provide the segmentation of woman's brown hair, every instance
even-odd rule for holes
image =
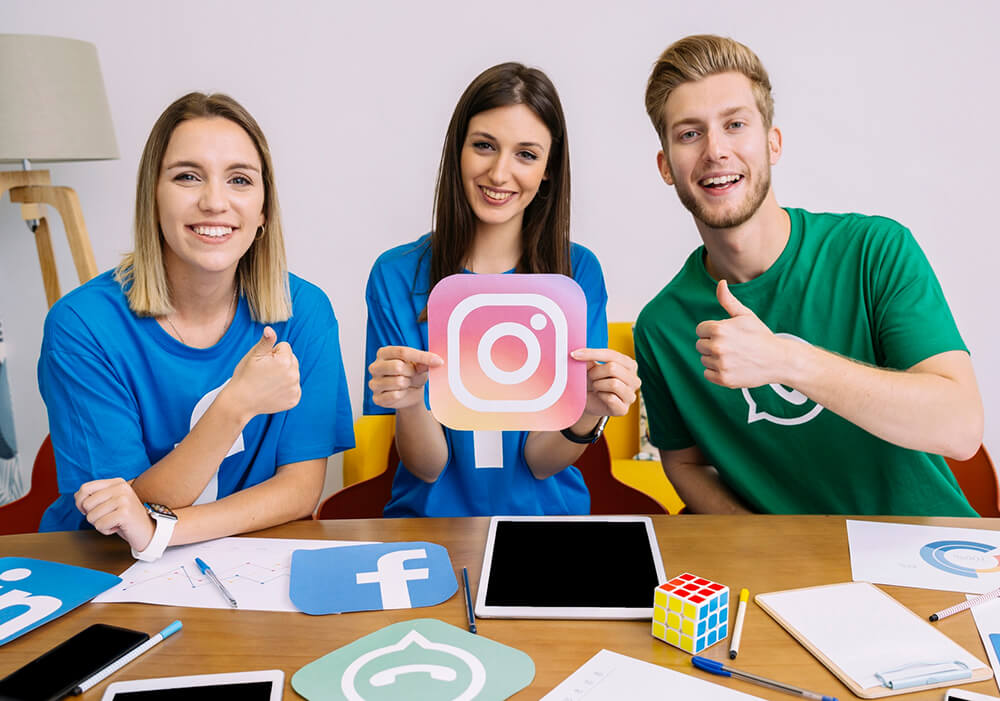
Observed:
[[[461,155],[471,118],[482,112],[504,106],[523,104],[533,111],[549,130],[552,141],[546,167],[546,178],[524,213],[521,238],[522,248],[516,271],[523,273],[556,273],[571,275],[570,248],[570,168],[565,118],[555,86],[542,71],[512,61],[491,67],[475,78],[461,96],[454,110],[445,138],[436,187],[433,230],[430,240],[430,289],[443,278],[462,271],[471,250],[476,228],[476,218],[463,188],[461,169]]]

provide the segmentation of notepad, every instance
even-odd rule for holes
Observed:
[[[952,686],[991,678],[992,672],[988,666],[877,587],[865,582],[850,582],[839,584],[760,594],[754,600],[859,697],[873,698],[938,687]]]
[[[542,697],[541,701],[619,701],[624,698],[633,701],[662,701],[666,699],[696,699],[700,701],[762,701],[761,697],[755,696],[664,667],[602,649],[554,689]]]

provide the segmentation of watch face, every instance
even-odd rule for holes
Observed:
[[[147,510],[150,514],[155,516],[157,515],[176,520],[177,518],[176,514],[168,507],[164,505],[146,502],[144,505]]]

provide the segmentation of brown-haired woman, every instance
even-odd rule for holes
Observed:
[[[336,317],[323,291],[287,272],[275,180],[268,144],[253,117],[228,95],[191,93],[170,104],[154,125],[141,158],[137,185],[134,250],[117,267],[64,296],[47,316],[39,369],[39,386],[47,407],[62,496],[44,514],[41,530],[64,530],[92,526],[104,534],[118,533],[141,560],[157,559],[167,547],[266,527],[310,515],[321,495],[327,456],[353,445],[352,416],[345,384]]]
[[[456,105],[445,140],[437,182],[434,232],[383,253],[373,266],[368,283],[367,373],[364,403],[365,414],[396,413],[396,445],[401,458],[386,515],[453,516],[496,514],[588,514],[589,494],[574,461],[600,432],[606,416],[625,414],[639,385],[634,360],[607,348],[606,293],[601,267],[591,251],[569,241],[570,173],[565,120],[556,90],[544,72],[511,62],[487,69],[470,84]],[[565,431],[510,431],[486,436],[444,427],[431,415],[424,396],[428,369],[442,364],[441,357],[428,352],[426,307],[429,291],[445,276],[460,273],[560,273],[574,278],[587,296],[587,348],[573,350],[574,359],[589,363],[587,401],[582,417]],[[495,453],[485,463],[484,452]]]

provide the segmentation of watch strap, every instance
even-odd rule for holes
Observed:
[[[608,416],[604,416],[599,419],[597,424],[589,434],[582,436],[576,434],[568,427],[561,430],[561,434],[568,440],[574,443],[581,444],[591,444],[596,442],[602,434],[609,418]]]
[[[154,535],[144,550],[138,551],[131,549],[132,556],[139,560],[149,562],[158,560],[163,554],[170,541],[177,519],[162,516],[146,509],[155,524]]]

